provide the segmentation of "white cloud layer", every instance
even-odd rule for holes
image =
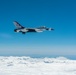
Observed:
[[[12,57],[0,57],[0,75],[76,75],[76,60],[70,60],[66,58],[62,57],[52,58],[33,58],[22,56],[24,57],[14,57],[10,56]]]

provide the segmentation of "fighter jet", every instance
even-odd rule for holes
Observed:
[[[21,32],[23,34],[30,32],[42,32],[46,30],[50,31],[55,29],[51,28],[48,28],[44,26],[43,26],[36,28],[28,28],[24,27],[21,25],[16,21],[15,21],[13,22],[16,27],[16,29],[14,29],[14,32]]]

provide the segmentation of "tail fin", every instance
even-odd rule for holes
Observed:
[[[20,25],[17,21],[15,21],[13,22],[17,29],[24,28],[24,27]]]

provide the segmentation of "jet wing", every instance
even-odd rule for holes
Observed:
[[[17,29],[24,28],[24,27],[20,25],[17,21],[15,21],[13,22]]]

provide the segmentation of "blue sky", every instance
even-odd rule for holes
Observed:
[[[76,55],[76,1],[74,0],[0,0],[0,55],[33,55],[31,56],[38,55],[44,55],[48,57],[48,56],[53,55],[60,55],[58,56],[67,55]],[[20,22],[19,23],[26,27],[35,27],[44,26],[51,27],[55,29],[55,31],[50,31],[52,32],[47,31],[42,33],[28,33],[25,35],[20,34],[22,33],[16,33],[13,31],[15,28],[14,24],[13,26],[13,21],[17,20],[16,21]]]

